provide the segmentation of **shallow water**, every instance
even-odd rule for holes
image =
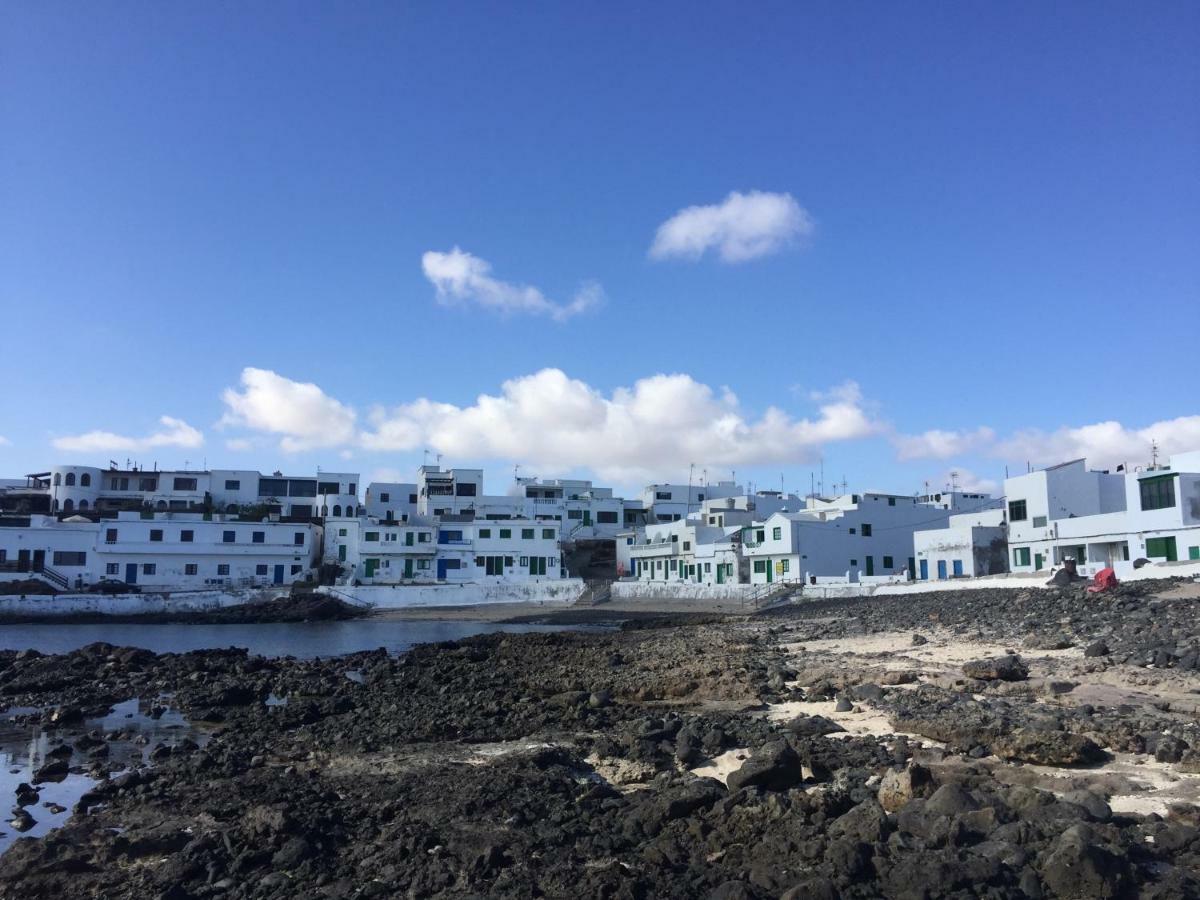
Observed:
[[[206,735],[189,724],[178,711],[168,708],[157,718],[150,715],[151,702],[132,699],[114,706],[105,716],[88,719],[70,727],[49,727],[13,722],[12,717],[32,710],[13,708],[0,712],[0,814],[0,854],[21,837],[40,837],[65,823],[78,799],[98,782],[87,774],[71,772],[62,782],[44,782],[33,786],[40,795],[36,803],[25,808],[37,822],[28,832],[18,833],[9,824],[17,786],[23,782],[32,784],[34,772],[46,762],[48,752],[63,742],[71,744],[82,735],[94,730],[127,733],[120,739],[108,741],[109,760],[120,768],[145,761],[158,743],[173,745],[187,737],[202,745],[206,742]],[[73,766],[86,766],[88,758],[84,752],[76,752],[68,761]],[[56,804],[64,808],[62,812],[52,813],[46,804]]]
[[[97,641],[144,648],[159,653],[233,647],[246,648],[253,654],[265,656],[326,657],[382,648],[394,653],[406,650],[417,644],[458,639],[478,634],[497,632],[515,633],[602,629],[607,626],[567,626],[458,621],[367,620],[332,622],[241,624],[33,624],[0,626],[0,649],[34,649],[47,654],[65,653]]]

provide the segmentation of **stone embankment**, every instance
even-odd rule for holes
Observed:
[[[1096,598],[1063,592],[925,595],[896,606],[881,598],[812,604],[763,617],[584,634],[495,635],[417,648],[397,658],[379,652],[322,660],[263,659],[232,650],[161,656],[98,644],[59,658],[0,652],[0,705],[40,708],[39,719],[62,727],[59,762],[101,778],[65,826],[38,840],[21,840],[0,859],[0,897],[331,898],[416,896],[765,898],[972,897],[1187,897],[1200,893],[1200,742],[1194,706],[1200,686],[1191,652],[1200,642],[1197,600],[1161,583]],[[194,722],[208,723],[209,740],[166,746],[146,768],[118,774],[103,759],[104,734],[70,736],[69,723],[126,697],[166,695]]]

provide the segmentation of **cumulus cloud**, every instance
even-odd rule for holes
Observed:
[[[220,427],[239,426],[280,436],[280,448],[286,452],[297,452],[316,448],[346,445],[355,439],[356,411],[326,394],[316,384],[294,381],[269,370],[247,367],[241,373],[241,389],[227,388],[221,396],[228,410],[219,422]]]
[[[500,313],[543,315],[561,322],[599,305],[603,299],[603,290],[596,282],[585,282],[569,302],[561,303],[549,299],[536,287],[500,281],[492,276],[490,263],[455,246],[450,252],[427,251],[422,257],[422,268],[426,277],[435,287],[438,299],[442,304],[471,303]]]
[[[1200,414],[1156,422],[1141,428],[1131,428],[1113,420],[1077,427],[1065,427],[1054,431],[1022,430],[997,443],[992,455],[1016,462],[1028,461],[1040,465],[1052,464],[1082,457],[1087,457],[1089,467],[1110,468],[1121,463],[1140,465],[1150,461],[1153,443],[1157,443],[1161,458],[1184,451],[1200,449]]]
[[[905,460],[924,458],[945,459],[966,454],[991,445],[995,438],[995,432],[989,427],[980,427],[972,431],[930,430],[917,435],[896,434],[891,438],[900,460]]]
[[[159,418],[161,429],[146,436],[134,437],[103,430],[94,430],[78,435],[55,438],[51,443],[56,449],[78,453],[143,451],[160,447],[196,448],[204,443],[203,433],[181,419],[165,415]]]
[[[810,235],[815,227],[811,217],[790,194],[753,191],[744,194],[734,190],[719,204],[686,207],[658,226],[649,254],[655,260],[674,258],[697,259],[710,249],[715,251],[721,260],[728,263],[743,262],[773,253],[787,245]]]
[[[612,480],[644,477],[679,471],[691,462],[722,467],[766,463],[799,463],[812,461],[823,443],[854,439],[876,433],[880,427],[865,411],[856,385],[848,385],[825,396],[813,418],[797,418],[772,406],[756,418],[745,411],[734,394],[726,389],[716,390],[683,374],[658,374],[607,394],[554,368],[503,382],[499,395],[481,394],[472,405],[460,406],[423,398],[388,409],[376,407],[369,416],[371,428],[361,435],[362,446],[375,451],[401,451],[425,448],[459,458],[501,458],[521,460],[556,472],[582,466]]]
[[[1200,414],[1159,421],[1143,427],[1131,427],[1113,420],[1079,426],[1065,426],[1056,430],[1024,429],[1002,437],[986,426],[970,431],[952,431],[932,430],[916,435],[893,434],[891,439],[901,460],[925,458],[946,459],[972,454],[1004,460],[1011,463],[1031,463],[1039,467],[1085,457],[1091,467],[1111,468],[1120,463],[1143,464],[1150,460],[1152,443],[1157,443],[1161,457],[1189,450],[1200,449]]]

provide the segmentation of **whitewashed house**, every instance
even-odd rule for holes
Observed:
[[[1008,538],[1011,568],[1015,572],[1048,571],[1071,558],[1083,575],[1111,565],[1119,575],[1132,569],[1137,559],[1165,562],[1200,559],[1200,450],[1172,455],[1168,464],[1115,472],[1088,470],[1083,458],[1004,480],[1008,508]]]
[[[79,516],[39,516],[0,519],[0,570],[8,577],[31,576],[41,578],[62,589],[85,588],[101,581],[120,582],[152,589],[183,590],[227,586],[286,585],[311,578],[320,558],[322,529],[312,522],[248,521],[233,516],[187,512],[145,513],[126,511],[98,521]]]
[[[794,512],[778,512],[744,529],[743,551],[750,561],[750,583],[846,581],[911,577],[915,569],[913,542],[916,530],[945,526],[953,509],[967,505],[948,491],[935,502],[912,496],[872,493],[844,495],[833,499],[808,498],[808,508]],[[998,506],[1000,501],[976,494],[972,500],[981,509]]]
[[[919,580],[942,580],[958,577],[977,577],[1008,572],[1008,545],[1004,509],[996,508],[978,512],[951,515],[945,528],[916,531],[913,536],[916,576]]]
[[[649,525],[625,536],[625,542],[618,544],[618,560],[626,573],[637,580],[648,582],[686,582],[708,584],[741,583],[744,574],[740,550],[740,530],[736,527],[722,528],[705,525],[692,520],[682,519],[673,522]]]

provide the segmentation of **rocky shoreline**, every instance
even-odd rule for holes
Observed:
[[[651,898],[1187,897],[1200,895],[1200,733],[1198,729],[1200,601],[1177,584],[1157,582],[1094,597],[1070,587],[1058,592],[952,592],[897,599],[824,601],[747,619],[655,620],[609,632],[491,635],[415,648],[399,657],[377,652],[320,660],[268,659],[230,650],[167,655],[97,644],[63,656],[0,652],[0,707],[23,708],[22,721],[57,728],[48,780],[76,771],[98,779],[65,826],[38,840],[20,840],[0,858],[0,898],[49,896],[130,898],[573,897]],[[106,758],[107,734],[72,733],[70,725],[131,697],[176,708],[205,732],[154,748],[145,767],[126,770]]]

